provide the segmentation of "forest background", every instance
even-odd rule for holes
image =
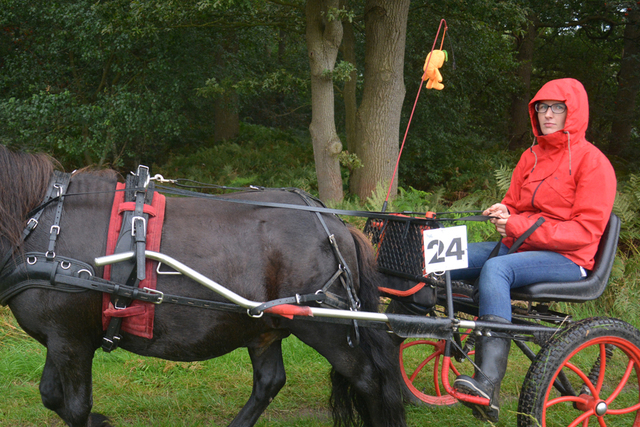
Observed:
[[[392,195],[388,211],[464,210],[485,207],[502,197],[518,157],[533,142],[526,105],[541,85],[552,78],[572,77],[582,81],[590,97],[590,126],[586,136],[610,158],[619,180],[615,211],[623,221],[619,250],[605,295],[592,303],[562,308],[581,318],[597,315],[619,317],[640,328],[640,105],[640,3],[635,1],[519,0],[107,0],[0,0],[0,143],[15,149],[48,152],[68,171],[87,166],[112,167],[125,174],[141,163],[168,178],[184,178],[231,187],[251,185],[301,187],[337,208],[381,210],[403,137],[412,118]],[[244,402],[233,386],[251,384],[246,353],[232,353],[214,373],[212,363],[179,364],[125,354],[104,355],[99,351],[96,387],[97,405],[126,425],[177,425],[199,425],[231,419]],[[0,382],[12,385],[0,413],[10,425],[54,424],[55,415],[43,409],[37,389],[45,350],[19,330],[7,308],[0,309]],[[327,368],[319,356],[296,341],[288,340],[289,380],[292,386],[280,393],[263,425],[289,425],[324,406],[326,388],[318,387]],[[422,89],[416,104],[425,58],[431,49],[443,18],[448,24],[443,46],[450,58],[441,69],[446,87],[441,91]],[[445,425],[473,425],[473,417],[465,412],[410,408],[415,425],[424,425],[424,410]],[[508,405],[500,425],[513,425],[522,370],[507,387]],[[494,238],[490,223],[469,224],[471,240]],[[298,407],[301,389],[314,392]],[[125,387],[138,398],[122,399],[121,387]],[[220,375],[222,386],[211,392],[211,386]],[[304,425],[328,425],[313,419]]]
[[[183,177],[221,185],[300,186],[333,206],[347,204],[379,211],[394,170],[401,141],[407,137],[391,196],[401,191],[392,208],[417,211],[452,208],[452,204],[479,207],[500,199],[519,154],[533,142],[526,104],[543,83],[553,78],[572,77],[582,81],[590,97],[590,126],[586,136],[611,159],[620,182],[615,211],[623,218],[622,261],[637,260],[640,238],[640,111],[640,1],[445,0],[122,0],[98,1],[0,0],[0,143],[13,148],[51,153],[67,171],[90,165],[113,167],[125,174],[141,163],[170,178]],[[423,63],[430,50],[442,42],[450,57],[442,68],[444,90],[420,90]],[[637,273],[637,261],[620,267],[626,278]]]

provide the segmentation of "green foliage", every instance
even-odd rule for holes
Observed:
[[[164,162],[170,153],[184,144],[201,145],[216,131],[212,113],[219,104],[215,96],[233,87],[241,94],[239,109],[254,122],[297,120],[309,112],[299,107],[308,103],[308,73],[300,59],[305,55],[298,31],[302,16],[300,8],[249,0],[191,2],[175,1],[171,2],[118,0],[104,3],[86,0],[61,2],[4,0],[0,17],[0,118],[0,142],[16,147],[50,152],[71,170],[91,163],[108,164],[128,171],[140,163]]]
[[[279,69],[259,77],[250,77],[235,81],[230,79],[226,79],[220,82],[214,77],[207,80],[204,86],[196,89],[196,93],[200,96],[204,97],[215,98],[225,93],[227,90],[232,89],[241,95],[256,96],[267,92],[283,94],[300,93],[307,93],[309,84],[307,80],[290,73],[283,69]]]
[[[350,171],[363,167],[362,161],[358,157],[355,153],[350,153],[345,150],[338,155],[338,159],[341,165],[346,168]]]
[[[317,181],[313,164],[313,151],[309,140],[293,133],[256,125],[242,124],[239,137],[235,140],[193,150],[184,150],[185,154],[175,153],[167,163],[153,166],[153,173],[159,173],[168,178],[185,178],[212,184],[234,187],[240,187],[252,185],[271,187],[293,186],[312,193],[317,193]]]
[[[502,166],[493,172],[496,180],[496,185],[498,190],[504,193],[509,189],[514,168],[506,166]]]
[[[351,79],[351,72],[356,71],[356,67],[348,61],[342,61],[337,62],[333,70],[324,70],[321,77],[327,78],[331,78],[336,83],[350,81]]]
[[[619,189],[614,206],[614,211],[621,219],[621,240],[628,252],[639,254],[638,247],[640,244],[640,175],[635,174],[631,174],[628,181],[624,183],[619,183]]]
[[[347,8],[340,8],[342,9],[334,8],[329,8],[325,16],[329,22],[334,20],[343,21],[353,22],[355,18],[355,12]]]

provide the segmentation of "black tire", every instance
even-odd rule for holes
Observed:
[[[519,427],[582,426],[640,426],[640,331],[621,320],[606,318],[590,318],[578,322],[554,335],[541,349],[526,375],[520,396],[517,419]],[[561,393],[553,384],[557,381],[565,391]]]

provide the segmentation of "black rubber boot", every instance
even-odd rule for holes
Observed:
[[[476,338],[475,362],[480,370],[476,369],[474,378],[464,375],[457,377],[454,383],[454,388],[462,393],[486,398],[490,400],[490,406],[477,405],[461,401],[464,405],[473,409],[473,414],[476,418],[493,422],[497,422],[499,417],[499,399],[500,385],[506,371],[511,339],[505,338],[483,335]],[[484,315],[477,320],[500,323],[510,323],[506,319],[491,315]]]

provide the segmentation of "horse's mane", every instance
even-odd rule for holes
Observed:
[[[0,143],[0,236],[6,238],[12,246],[18,245],[22,231],[25,226],[26,216],[29,211],[34,208],[43,200],[54,169],[54,160],[46,154],[34,154],[12,151]]]

